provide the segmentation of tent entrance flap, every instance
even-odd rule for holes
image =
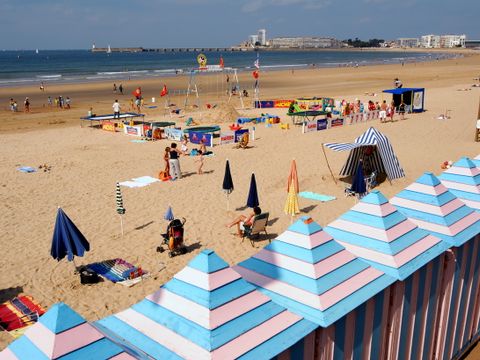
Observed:
[[[354,175],[359,161],[363,159],[365,170],[370,171],[378,171],[378,173],[385,173],[389,180],[400,178],[405,176],[404,172],[399,162],[387,137],[371,126],[365,133],[360,136],[352,143],[326,143],[325,146],[335,151],[350,151],[349,155],[339,174],[345,176]]]

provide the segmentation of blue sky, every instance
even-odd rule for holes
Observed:
[[[94,41],[98,46],[113,46],[173,47],[226,46],[237,44],[261,28],[267,28],[267,38],[278,36],[329,36],[343,39],[359,37],[364,40],[372,38],[395,39],[399,37],[415,37],[425,34],[466,34],[468,39],[480,39],[480,27],[477,22],[480,11],[480,0],[404,0],[400,1],[386,0],[242,0],[232,1],[210,0],[75,0],[0,0],[0,26],[1,34],[0,49],[72,49],[89,48]]]

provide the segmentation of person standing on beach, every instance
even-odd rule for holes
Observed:
[[[30,102],[28,97],[26,97],[24,103],[24,111],[26,112],[30,112]]]
[[[116,95],[117,91],[117,87],[115,82],[113,85],[113,91]]]
[[[114,113],[114,119],[116,118],[120,119],[120,110],[121,108],[119,103],[116,99],[112,106]]]
[[[389,106],[388,105],[387,112],[387,116],[390,117],[390,121],[393,122],[393,120],[395,112],[395,104],[393,100]]]
[[[9,101],[10,106],[10,110],[13,112],[15,112],[15,110],[14,106],[15,102],[13,98],[10,98],[10,103]]]
[[[123,86],[121,83],[119,86],[119,91],[122,96],[123,94]]]
[[[387,112],[387,107],[388,107],[385,100],[384,100],[380,107],[379,118],[381,123],[386,122]]]
[[[40,87],[40,91],[44,92],[45,90],[44,84],[42,80]]]
[[[48,107],[52,107],[52,100],[51,96],[48,96],[47,101]]]
[[[181,179],[181,171],[179,159],[181,152],[177,149],[177,145],[176,143],[172,143],[170,147],[169,158],[170,174],[172,181],[177,179]]]

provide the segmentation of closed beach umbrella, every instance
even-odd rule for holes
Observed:
[[[294,188],[295,193],[299,194],[299,187],[297,171],[296,164],[295,160],[292,160],[291,167],[287,182],[287,192],[290,192],[290,187],[293,186]]]
[[[229,160],[227,160],[226,163],[224,178],[222,188],[225,193],[226,193],[227,197],[227,211],[229,208],[229,195],[234,189],[233,181],[231,175],[230,169]]]
[[[357,168],[355,175],[353,179],[351,190],[361,196],[367,192],[363,169],[363,166],[362,161],[360,161]]]
[[[293,222],[293,217],[300,212],[299,209],[297,194],[295,190],[295,186],[294,181],[293,179],[290,184],[287,198],[284,210],[286,214],[291,215]]]
[[[166,213],[164,215],[164,219],[170,221],[174,220],[174,215],[171,207],[170,205],[167,209]]]
[[[118,182],[116,184],[116,210],[119,215],[121,215],[125,214],[126,211],[123,205],[123,198],[121,192],[120,186]]]
[[[68,261],[73,261],[75,256],[83,256],[85,252],[91,250],[88,242],[84,236],[71,220],[63,211],[60,207],[58,209],[53,236],[51,250],[51,256],[55,259],[59,261],[66,256]]]
[[[253,175],[252,173],[251,179],[249,192],[247,202],[247,206],[251,208],[253,208],[259,206],[259,202],[258,197],[256,182],[254,173]]]

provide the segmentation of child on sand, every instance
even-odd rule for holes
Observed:
[[[203,152],[200,150],[198,150],[198,155],[195,160],[198,164],[197,174],[203,174],[203,172],[202,168],[204,164],[204,159]]]

